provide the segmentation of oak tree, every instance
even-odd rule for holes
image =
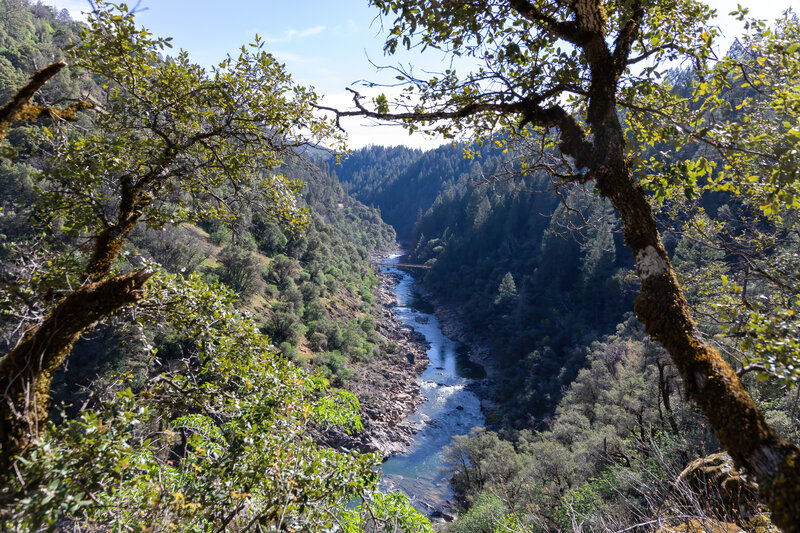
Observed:
[[[690,195],[704,184],[703,179],[719,180],[712,162],[705,158],[683,163],[669,156],[673,146],[697,141],[715,147],[721,153],[764,153],[748,149],[741,139],[717,136],[711,99],[682,98],[665,82],[670,65],[687,61],[701,75],[711,71],[712,43],[718,31],[707,22],[714,12],[696,0],[370,0],[384,17],[393,16],[384,50],[392,54],[399,47],[436,48],[451,57],[462,58],[452,64],[468,64],[466,75],[452,68],[424,80],[399,67],[398,78],[407,88],[393,105],[384,95],[373,99],[372,106],[354,91],[355,110],[339,112],[338,116],[361,115],[381,120],[403,121],[410,130],[424,128],[451,136],[477,137],[479,141],[494,140],[501,146],[510,139],[526,141],[522,171],[546,170],[560,186],[591,184],[596,192],[609,200],[621,218],[624,238],[635,259],[642,287],[634,308],[649,335],[663,344],[685,381],[688,395],[700,405],[721,443],[756,480],[772,511],[773,520],[787,531],[800,531],[800,451],[771,430],[737,376],[718,352],[700,334],[662,241],[651,203],[676,188]],[[782,101],[795,121],[782,128],[782,136],[791,142],[797,115],[788,103],[797,101],[783,93],[797,94],[797,76],[781,86]],[[780,202],[787,182],[796,183],[796,170],[777,172],[769,201]],[[798,46],[788,42],[778,47],[781,53]],[[688,120],[692,127],[683,129],[680,119]],[[724,175],[737,175],[727,167]],[[784,156],[788,169],[792,161]]]
[[[329,122],[312,115],[313,90],[296,85],[278,62],[263,50],[261,40],[243,48],[237,57],[229,56],[210,72],[191,61],[184,50],[164,58],[170,42],[136,27],[129,8],[97,1],[79,43],[70,50],[71,69],[77,78],[91,78],[103,85],[101,93],[86,95],[82,128],[50,127],[44,131],[50,154],[37,179],[37,199],[32,214],[36,226],[65,243],[42,255],[34,274],[20,280],[29,297],[17,298],[24,290],[5,291],[18,318],[19,338],[0,363],[0,470],[5,471],[13,456],[37,437],[48,418],[49,390],[53,372],[63,363],[80,335],[99,321],[143,298],[152,269],[139,267],[123,253],[128,239],[137,224],[155,228],[212,218],[231,220],[244,201],[270,214],[288,227],[302,228],[303,212],[296,203],[297,183],[273,170],[300,145],[337,137]],[[56,64],[42,71],[2,109],[2,128],[45,107],[30,104],[31,95],[64,64]]]
[[[3,203],[16,219],[30,220],[32,228],[3,241],[3,279],[0,285],[1,340],[14,346],[0,360],[0,522],[3,530],[36,531],[60,528],[192,531],[261,530],[431,531],[428,523],[401,494],[382,495],[377,490],[379,455],[321,446],[317,437],[331,425],[359,428],[358,401],[351,393],[329,391],[326,379],[310,375],[281,356],[250,315],[236,310],[236,295],[221,285],[207,285],[197,273],[170,274],[130,252],[135,227],[152,234],[183,222],[229,220],[242,213],[242,202],[259,209],[259,215],[295,228],[303,226],[303,213],[294,200],[295,183],[273,171],[300,143],[316,143],[333,131],[330,124],[311,115],[314,92],[294,85],[281,66],[256,43],[209,72],[191,63],[183,51],[174,57],[160,57],[167,42],[135,27],[129,9],[97,1],[81,43],[72,50],[71,68],[81,83],[92,77],[104,90],[87,95],[76,128],[58,127],[65,114],[32,94],[64,63],[40,71],[0,113],[0,127],[12,129],[16,122],[49,116],[57,122],[44,133],[47,153],[29,152],[41,164],[32,206],[22,201]],[[180,353],[142,377],[121,371],[96,381],[97,397],[70,419],[54,420],[47,413],[51,374],[65,360],[78,336],[127,307],[125,319],[114,323],[142,343],[136,349],[155,359],[154,337],[165,336]],[[169,251],[170,260],[185,267],[190,254]],[[4,145],[4,156],[14,152],[14,146]]]

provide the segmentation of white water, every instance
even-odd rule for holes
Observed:
[[[485,376],[482,368],[470,362],[466,354],[466,347],[444,335],[430,305],[414,291],[414,275],[407,269],[385,266],[383,271],[403,276],[394,289],[398,303],[395,309],[398,319],[424,335],[430,346],[427,353],[430,363],[420,377],[421,392],[427,399],[409,419],[420,430],[405,453],[388,459],[382,466],[382,484],[385,489],[403,491],[420,511],[427,513],[446,507],[452,496],[442,458],[443,450],[455,435],[468,434],[471,428],[484,425],[485,420],[477,396],[465,387],[474,380]],[[387,262],[396,262],[399,256],[394,256]]]

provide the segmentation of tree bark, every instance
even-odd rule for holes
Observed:
[[[49,312],[42,323],[28,330],[18,344],[0,360],[0,468],[0,472],[7,472],[13,457],[38,436],[48,417],[50,385],[54,371],[61,365],[82,333],[101,320],[124,306],[133,304],[144,296],[144,284],[154,273],[142,270],[84,285],[68,295]]]
[[[137,224],[142,209],[152,198],[143,194],[129,176],[121,182],[119,213],[117,223],[101,232],[95,238],[95,249],[84,273],[88,282],[62,299],[46,316],[42,322],[27,331],[17,345],[0,360],[0,481],[6,473],[15,456],[37,437],[48,418],[50,389],[53,373],[64,361],[81,334],[122,307],[136,303],[144,294],[144,285],[153,273],[145,270],[107,278],[114,262],[121,252],[127,237]],[[30,98],[66,65],[63,61],[49,65],[33,74],[30,82],[19,90],[0,110],[0,141],[4,138],[7,127],[17,121],[32,119],[49,110],[30,105]],[[73,119],[75,111],[93,107],[91,103],[80,101],[76,105],[60,112],[51,112],[67,120]]]
[[[621,63],[628,55],[611,54],[603,32],[596,23],[605,16],[601,3],[596,0],[576,0],[576,17],[578,24],[593,35],[583,47],[591,72],[587,121],[593,133],[593,157],[589,169],[601,195],[609,199],[621,217],[624,238],[635,259],[642,290],[635,303],[636,314],[648,333],[666,349],[684,380],[688,396],[699,404],[723,447],[728,450],[737,465],[756,478],[762,497],[768,502],[773,521],[788,533],[800,532],[800,450],[777,435],[766,423],[762,415],[732,369],[714,348],[704,342],[691,316],[691,312],[661,239],[657,224],[646,194],[636,183],[626,156],[624,132],[618,116],[616,95]]]
[[[715,349],[704,342],[691,317],[690,310],[658,233],[656,223],[644,193],[634,184],[629,172],[613,179],[609,176],[597,182],[602,192],[610,199],[622,217],[625,238],[635,258],[642,289],[635,306],[638,318],[644,324],[649,335],[661,343],[670,355],[684,380],[688,396],[699,404],[723,447],[728,450],[737,465],[756,478],[762,497],[767,501],[774,522],[787,532],[800,532],[800,453],[795,446],[780,438],[766,423],[762,415],[734,372]]]
[[[30,106],[30,100],[36,92],[66,66],[65,62],[61,61],[52,63],[34,73],[30,78],[30,82],[18,90],[16,94],[5,104],[0,109],[0,140],[4,139],[7,133],[8,126],[21,119],[21,115],[23,115],[26,108]]]
[[[671,404],[670,396],[672,389],[670,383],[670,379],[665,373],[667,362],[663,363],[659,360],[656,361],[659,379],[659,391],[669,425],[673,435],[677,435],[679,430]],[[661,411],[661,407],[659,403],[659,411]],[[662,425],[663,423],[663,416],[662,418]]]

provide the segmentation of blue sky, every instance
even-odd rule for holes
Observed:
[[[234,54],[241,45],[251,41],[257,33],[266,41],[268,50],[280,60],[298,83],[315,86],[319,93],[326,95],[326,103],[343,108],[350,101],[345,88],[365,79],[389,83],[394,77],[391,73],[379,73],[369,61],[381,65],[393,65],[400,61],[414,64],[417,69],[440,70],[446,67],[440,54],[430,49],[422,56],[415,52],[405,53],[399,57],[384,57],[382,50],[385,35],[376,9],[369,6],[367,0],[307,0],[303,1],[271,0],[141,0],[142,11],[137,16],[139,23],[158,35],[173,37],[174,47],[187,49],[197,63],[209,66],[223,59],[228,52]],[[342,123],[350,133],[349,146],[356,148],[368,144],[402,144],[427,147],[442,143],[420,135],[409,136],[401,127],[368,125],[356,118]],[[737,0],[761,18],[774,19],[795,0]],[[721,15],[718,23],[729,38],[722,42],[725,48],[741,29],[726,15],[738,4],[736,0],[709,0]],[[87,0],[42,0],[46,4],[68,9],[75,19],[90,7]],[[129,7],[137,0],[128,0]]]

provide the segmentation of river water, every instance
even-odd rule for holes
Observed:
[[[430,363],[420,377],[421,391],[426,400],[410,418],[410,422],[420,430],[405,453],[390,458],[382,464],[382,484],[384,489],[403,491],[418,510],[427,514],[446,507],[453,496],[443,465],[443,449],[455,435],[467,434],[474,427],[484,425],[485,420],[477,397],[467,386],[475,380],[485,378],[485,373],[482,367],[471,362],[467,356],[468,347],[444,335],[432,306],[415,290],[415,279],[413,269],[383,266],[383,271],[400,277],[400,281],[393,289],[397,298],[396,315],[399,320],[424,335],[430,346],[427,353]],[[397,262],[399,255],[391,257],[387,263]]]

